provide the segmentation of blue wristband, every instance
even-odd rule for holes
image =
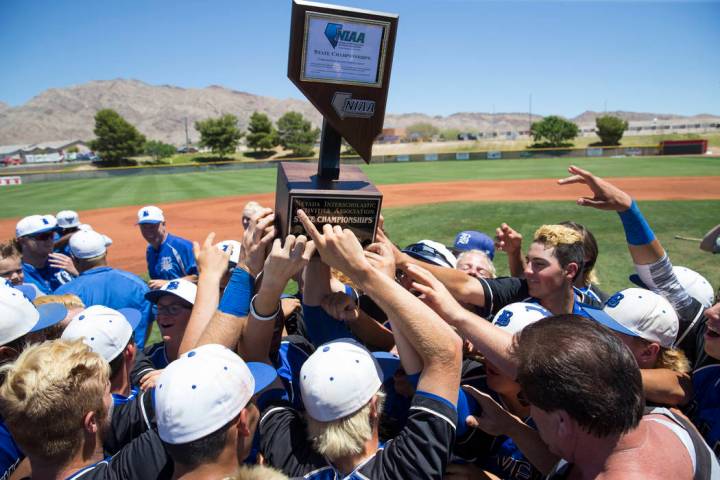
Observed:
[[[235,268],[227,285],[219,304],[219,310],[224,313],[240,317],[247,317],[250,307],[250,303],[253,292],[254,281],[251,275],[246,271],[241,268]]]
[[[638,246],[650,244],[655,239],[655,235],[640,211],[634,199],[631,206],[628,210],[622,212],[618,212],[624,228],[627,242],[631,245]]]

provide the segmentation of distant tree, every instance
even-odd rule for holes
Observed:
[[[204,120],[195,122],[195,128],[200,134],[200,145],[209,148],[221,158],[235,152],[243,133],[239,130],[237,117],[229,113],[217,118],[211,118]]]
[[[256,151],[265,151],[270,150],[279,144],[278,132],[274,127],[269,117],[265,114],[256,111],[251,115],[248,127],[247,142],[248,146],[252,148]]]
[[[628,126],[628,122],[618,117],[609,115],[605,115],[596,118],[597,135],[601,140],[600,144],[610,146],[615,145],[619,145],[622,137]]]
[[[579,133],[579,129],[576,124],[558,116],[549,116],[539,121],[533,122],[530,132],[533,137],[535,142],[532,146],[537,148],[548,147],[564,147],[573,145],[570,141],[577,137]]]
[[[345,155],[359,156],[359,155],[355,148],[348,143],[345,139],[343,139],[341,145],[342,149],[340,154]]]
[[[433,136],[437,135],[439,133],[439,129],[430,123],[420,122],[408,126],[406,130],[408,135],[411,139],[419,139],[424,141],[431,140]]]
[[[94,133],[96,137],[90,144],[91,148],[104,162],[113,163],[132,156],[142,153],[145,142],[145,138],[133,125],[128,122],[120,115],[112,109],[104,109],[97,112],[95,116],[95,124]]]
[[[459,129],[449,128],[450,129],[445,129],[440,132],[440,135],[443,140],[447,141],[451,141],[458,140],[458,136],[462,133]]]
[[[176,148],[172,145],[155,140],[150,140],[145,143],[144,150],[145,153],[153,157],[154,161],[158,162],[160,160],[171,156],[176,153]]]
[[[320,133],[318,128],[313,129],[311,122],[305,119],[301,113],[290,111],[278,119],[277,124],[280,145],[287,149],[291,150],[294,156],[311,156],[315,153],[313,149]]]

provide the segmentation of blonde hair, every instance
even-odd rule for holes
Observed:
[[[71,341],[57,340],[29,346],[15,361],[0,368],[5,377],[4,383],[0,387],[0,408],[4,419],[14,439],[25,453],[56,464],[69,460],[81,448],[84,417],[89,412],[95,412],[99,419],[104,419],[108,413],[104,401],[104,396],[109,380],[109,367],[107,362],[80,340]]]
[[[682,350],[674,348],[661,347],[655,364],[655,368],[662,368],[671,370],[682,373],[689,373],[691,369],[688,359]]]
[[[85,309],[85,306],[82,301],[77,295],[71,294],[63,294],[59,295],[46,295],[38,297],[32,302],[36,307],[44,304],[53,303],[59,303],[63,305],[68,309],[79,308]]]
[[[378,422],[385,396],[385,392],[380,391],[372,398],[377,398],[377,415],[375,419],[371,418],[372,399],[358,411],[340,419],[328,422],[322,422],[312,419],[308,414],[306,417],[308,435],[316,452],[327,457],[331,461],[343,457],[362,453],[366,442],[372,438],[374,429]]]
[[[583,239],[582,234],[571,228],[561,225],[543,225],[536,230],[533,241],[549,246],[556,247],[559,245],[566,245],[578,243],[582,243]]]
[[[244,464],[232,478],[232,480],[288,480],[288,477],[281,472],[272,468],[266,466],[258,465],[250,466]]]

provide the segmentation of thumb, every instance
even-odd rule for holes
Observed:
[[[474,415],[470,415],[465,418],[466,425],[472,428],[479,428],[479,423],[477,417],[473,416]]]

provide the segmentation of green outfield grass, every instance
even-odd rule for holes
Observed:
[[[402,247],[427,237],[451,246],[457,232],[467,229],[480,230],[492,235],[496,227],[505,221],[523,234],[526,248],[536,228],[542,224],[571,220],[584,224],[592,231],[598,241],[600,253],[596,267],[602,289],[610,293],[631,286],[628,277],[634,271],[622,228],[617,214],[578,206],[570,202],[554,202],[541,203],[513,202],[448,203],[406,208],[393,208],[384,210],[386,225],[392,240]],[[717,267],[717,258],[708,253],[700,251],[696,242],[675,239],[676,235],[700,237],[719,222],[720,201],[657,201],[653,202],[642,202],[640,206],[657,236],[669,253],[674,264],[686,266],[703,274],[717,290],[720,285],[720,271]],[[494,260],[499,275],[508,275],[507,256],[499,251]],[[159,341],[159,334],[156,327],[150,337],[155,341]]]
[[[124,176],[105,178],[34,183],[0,188],[0,218],[17,217],[35,213],[69,209],[77,210],[178,201],[223,196],[269,192],[275,189],[275,168],[235,170],[172,174]],[[380,184],[486,179],[555,178],[565,175],[567,166],[573,163],[592,170],[596,174],[607,177],[628,176],[699,176],[720,175],[720,159],[704,157],[632,157],[634,158],[528,159],[497,161],[456,161],[376,164],[363,167],[373,182]]]

